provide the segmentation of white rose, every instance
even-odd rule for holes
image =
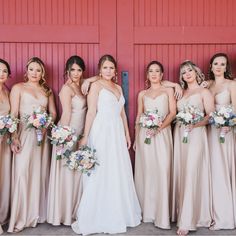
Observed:
[[[216,123],[222,125],[225,123],[224,119],[221,117],[216,117],[214,118]]]
[[[146,124],[148,127],[152,125],[153,122],[150,120],[149,119],[146,123]]]
[[[66,145],[71,148],[72,147],[74,143],[71,141],[66,144]]]
[[[14,131],[17,130],[13,127],[12,126],[9,130],[10,133],[16,132]]]
[[[229,113],[225,113],[224,116],[226,119],[230,118],[230,114]]]
[[[192,115],[188,113],[186,113],[184,118],[187,123],[189,123],[192,119]]]

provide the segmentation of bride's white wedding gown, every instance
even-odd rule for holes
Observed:
[[[97,108],[97,113],[90,131],[89,140],[89,146],[96,149],[96,154],[99,164],[89,177],[83,175],[83,192],[77,215],[77,221],[72,224],[72,228],[76,233],[86,235],[96,233],[108,233],[112,234],[126,232],[126,227],[133,227],[139,225],[141,220],[141,212],[134,185],[130,157],[128,152],[122,119],[120,114],[124,104],[124,97],[121,95],[119,99],[109,90],[102,88],[99,94]]]

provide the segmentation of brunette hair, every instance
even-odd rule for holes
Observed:
[[[8,76],[11,75],[11,71],[9,63],[3,59],[0,58],[0,63],[4,64],[7,68],[8,72]]]
[[[220,57],[224,57],[226,60],[226,71],[224,73],[224,78],[227,79],[232,80],[233,78],[231,70],[231,68],[227,54],[223,53],[216,53],[215,56],[214,54],[210,60],[210,65],[208,73],[208,76],[210,80],[215,80],[215,76],[213,72],[212,71],[212,64],[215,58]]]
[[[71,70],[73,64],[77,64],[82,70],[83,71],[85,71],[86,67],[85,66],[84,60],[80,57],[76,55],[74,55],[69,58],[68,59],[66,62],[64,73],[66,75],[67,72]]]
[[[106,54],[102,56],[99,60],[98,66],[98,70],[100,70],[105,61],[109,61],[113,63],[115,67],[116,72],[116,76],[113,78],[112,79],[113,82],[117,83],[117,63],[113,56],[109,55],[110,54]]]
[[[153,65],[158,65],[160,67],[161,73],[164,73],[164,69],[163,65],[158,61],[154,60],[152,61],[147,65],[146,70],[146,74],[148,74],[149,68]],[[146,88],[150,88],[151,84],[148,78],[146,78],[145,83]]]
[[[180,84],[183,89],[187,89],[188,87],[187,83],[188,82],[184,81],[183,76],[183,69],[184,67],[188,67],[194,70],[196,74],[196,79],[198,84],[200,85],[205,79],[205,77],[203,73],[199,67],[195,65],[192,61],[188,60],[186,61],[185,61],[180,65],[179,74],[179,80]]]
[[[29,65],[34,62],[38,64],[39,64],[40,68],[41,66],[42,72],[42,76],[39,81],[39,85],[41,86],[47,97],[49,97],[51,95],[52,91],[46,83],[45,74],[45,66],[43,62],[40,58],[36,57],[32,57],[27,63],[26,68],[26,70],[28,70]],[[24,78],[27,83],[28,79],[27,73],[25,73]]]

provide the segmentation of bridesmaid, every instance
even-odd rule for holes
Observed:
[[[24,116],[32,114],[34,108],[41,106],[45,107],[52,116],[53,120],[55,120],[56,112],[53,95],[51,89],[46,85],[45,76],[45,67],[43,62],[38,57],[33,57],[28,62],[26,68],[25,81],[14,85],[10,94],[11,110],[11,114],[16,117],[19,117],[21,121],[19,127],[19,131],[13,137],[13,142],[11,147],[13,152],[12,181],[11,214],[8,232],[18,232],[22,230],[26,227],[36,227],[37,223],[45,222],[46,218],[46,207],[47,202],[50,161],[50,144],[44,131],[44,137],[41,146],[37,146],[36,133],[34,129],[26,129],[26,125],[24,121]]]
[[[81,195],[81,173],[78,171],[74,171],[65,166],[63,160],[56,160],[55,146],[53,149],[49,185],[49,194],[48,205],[47,222],[56,225],[60,225],[61,223],[65,225],[71,225],[71,223],[75,221],[78,207]],[[85,117],[87,109],[86,98],[81,92],[81,88],[83,73],[85,70],[85,65],[83,59],[80,57],[75,55],[70,57],[66,62],[65,73],[68,79],[66,83],[63,86],[59,94],[60,100],[62,107],[62,115],[59,124],[63,126],[69,126],[75,130],[77,136],[82,134],[83,132]],[[86,83],[95,81],[97,77],[93,77],[86,80]]]
[[[210,228],[214,230],[225,229],[232,229],[236,227],[236,165],[235,146],[233,129],[227,127],[221,128],[225,133],[225,143],[220,143],[219,140],[220,129],[216,129],[213,125],[209,130],[209,141],[211,157],[212,180],[213,194],[213,215],[215,224]],[[229,62],[227,55],[223,53],[218,53],[213,56],[210,61],[210,65],[209,74],[211,83],[210,90],[214,98],[216,110],[223,106],[233,105],[234,111],[236,111],[236,83],[232,79]]]
[[[3,231],[2,230],[1,225],[6,223],[9,219],[10,203],[10,197],[11,175],[11,152],[10,147],[7,143],[7,138],[9,138],[8,135],[3,135],[5,136],[0,136],[0,235]],[[9,94],[8,90],[5,86],[5,83],[9,77],[11,73],[10,67],[8,63],[4,60],[0,58],[0,105],[1,103],[0,110],[0,116],[4,116],[10,113],[10,107]]]
[[[147,67],[147,73],[148,89],[140,92],[138,96],[138,111],[136,121],[136,137],[134,147],[136,146],[135,159],[135,184],[142,211],[143,218],[143,222],[153,222],[158,227],[165,229],[170,229],[170,199],[171,177],[171,170],[173,155],[173,146],[171,128],[170,124],[175,116],[176,112],[176,102],[174,96],[174,92],[172,88],[166,88],[161,85],[164,70],[162,64],[157,61],[151,61]],[[139,120],[142,113],[147,110],[155,110],[158,109],[159,114],[164,117],[161,127],[154,133],[151,139],[151,144],[144,144],[146,129],[144,128],[139,128]]]
[[[182,110],[185,105],[191,105],[198,108],[206,114],[203,120],[194,125],[190,125],[187,127],[189,132],[188,143],[182,143],[185,128],[177,123],[175,127],[174,136],[174,157],[173,196],[172,217],[172,221],[177,222],[178,231],[177,232],[178,235],[187,235],[189,231],[195,230],[199,227],[210,227],[212,220],[212,200],[210,170],[210,161],[207,138],[206,125],[208,122],[208,114],[215,109],[214,108],[213,98],[209,90],[200,86],[200,85],[204,78],[204,76],[199,68],[192,61],[185,61],[180,66],[180,82],[184,90],[183,97],[177,103],[177,107],[178,111]]]

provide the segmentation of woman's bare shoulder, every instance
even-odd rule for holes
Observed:
[[[14,91],[12,92],[16,91],[20,91],[24,90],[25,86],[25,83],[24,82],[21,82],[14,84],[11,89],[11,92]]]

